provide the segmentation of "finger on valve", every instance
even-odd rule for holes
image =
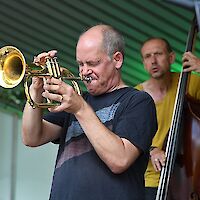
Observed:
[[[54,57],[57,53],[57,50],[52,50],[48,52],[48,54],[50,57]]]
[[[50,50],[52,51],[40,53],[39,55],[35,56],[34,57],[33,64],[38,65],[45,65],[46,59],[48,57],[53,57],[57,54],[57,50]]]
[[[38,65],[36,66],[43,65],[45,64],[46,56],[48,56],[48,53],[44,52],[36,56],[34,56],[33,64]]]

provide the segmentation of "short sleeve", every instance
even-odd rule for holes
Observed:
[[[152,140],[157,130],[157,125],[156,110],[154,102],[151,96],[145,92],[143,91],[138,91],[135,95],[131,97],[127,103],[126,107],[119,112],[119,118],[118,122],[116,126],[116,131],[119,136],[127,139],[142,151],[148,151],[150,146],[152,142]]]
[[[57,113],[50,112],[46,113],[43,117],[43,119],[49,122],[60,126],[63,127],[65,122],[66,118],[69,114],[65,112],[59,112]]]

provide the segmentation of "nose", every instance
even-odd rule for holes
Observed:
[[[84,76],[86,76],[92,73],[92,70],[86,65],[88,64],[85,64],[79,67],[79,69],[80,73]]]
[[[79,67],[79,69],[81,73],[81,74],[85,74],[87,70],[86,66],[84,65],[83,65]]]
[[[151,62],[152,64],[157,63],[156,55],[155,54],[151,54]]]

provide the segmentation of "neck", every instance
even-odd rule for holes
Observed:
[[[112,87],[110,88],[108,92],[113,92],[111,91],[117,90],[128,86],[121,80],[119,82]]]
[[[163,98],[164,98],[167,92],[170,87],[171,83],[171,73],[166,74],[161,78],[157,79],[153,78],[151,78],[145,82],[143,83],[143,87],[145,91],[149,93],[151,95],[155,102],[159,101]]]
[[[160,91],[160,92],[165,91],[167,91],[171,84],[171,73],[169,73],[165,74],[163,77],[156,79],[154,78],[150,78],[148,81],[149,86],[151,86],[152,90],[154,89]]]

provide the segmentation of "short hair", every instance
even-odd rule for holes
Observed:
[[[143,43],[141,47],[142,50],[142,48],[146,42],[148,42],[152,40],[160,40],[164,42],[166,46],[168,53],[171,53],[173,50],[170,44],[167,39],[160,37],[151,37],[147,39],[143,42]]]
[[[107,25],[102,27],[103,40],[102,42],[103,48],[110,58],[112,58],[112,55],[116,52],[118,51],[122,53],[123,57],[125,53],[125,42],[123,37],[117,30],[110,26]]]

